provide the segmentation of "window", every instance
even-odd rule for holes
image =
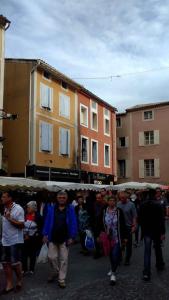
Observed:
[[[116,121],[116,125],[117,127],[121,127],[121,118],[119,117],[117,117]]]
[[[124,160],[118,160],[119,173],[119,177],[124,178],[126,177],[126,161]]]
[[[80,104],[80,124],[86,127],[88,127],[88,107],[84,106],[85,105]]]
[[[98,165],[98,141],[96,141],[92,140],[91,143],[91,160],[92,164],[97,165]]]
[[[106,135],[110,135],[110,111],[108,109],[104,109],[104,134]]]
[[[149,111],[144,111],[144,120],[152,120],[153,118],[153,111],[151,110]]]
[[[146,145],[150,145],[154,144],[154,131],[147,131],[145,132],[144,133],[144,144]]]
[[[121,147],[125,147],[126,145],[126,138],[124,137],[120,137],[119,140],[119,146]]]
[[[98,129],[98,104],[96,102],[92,101],[91,102],[91,129],[97,131]]]
[[[110,167],[110,145],[108,145],[104,144],[104,166],[106,167]]]
[[[62,116],[66,118],[70,118],[70,97],[62,93],[60,93],[59,96],[59,112],[60,116]]]
[[[47,123],[45,122],[41,122],[40,125],[40,151],[48,152],[52,152],[52,148],[53,134],[53,128],[52,124]]]
[[[43,77],[46,79],[50,80],[51,78],[51,76],[49,72],[45,71],[43,73]]]
[[[148,160],[144,160],[144,173],[145,177],[153,177],[155,175],[154,168],[154,159],[150,159]]]
[[[66,82],[62,81],[61,84],[62,88],[67,89],[68,89],[68,86]]]
[[[60,137],[59,150],[59,154],[65,156],[69,156],[70,154],[70,130],[65,128],[60,128],[59,131]]]
[[[87,163],[89,162],[89,158],[88,153],[89,152],[88,149],[89,147],[88,142],[88,138],[84,137],[81,137],[81,160],[83,163]]]
[[[40,85],[40,99],[41,107],[45,109],[50,110],[52,109],[52,103],[53,93],[53,89],[46,85],[42,83]]]

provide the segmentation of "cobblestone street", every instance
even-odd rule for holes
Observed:
[[[169,255],[168,251],[169,243],[169,234],[167,234],[167,238],[164,247],[164,255],[166,264],[166,268],[161,274],[156,272],[154,260],[154,254],[153,252],[152,269],[152,278],[151,282],[143,282],[141,278],[142,276],[143,254],[143,245],[138,248],[133,248],[133,255],[132,264],[128,266],[121,265],[117,277],[117,282],[116,286],[110,286],[107,274],[109,270],[109,263],[108,259],[104,257],[98,260],[95,260],[91,257],[84,257],[79,252],[80,248],[78,244],[71,248],[70,254],[69,271],[67,283],[67,287],[65,290],[61,290],[57,285],[57,283],[47,284],[48,270],[48,265],[38,265],[37,268],[36,274],[30,277],[25,277],[24,282],[24,288],[22,292],[16,294],[12,293],[7,296],[2,296],[1,299],[20,300],[27,300],[32,299],[37,300],[42,299],[46,300],[50,299],[61,300],[61,299],[68,300],[103,300],[116,299],[120,298],[122,300],[140,300],[144,299],[161,300],[169,300],[169,285],[168,281],[169,275]],[[1,275],[1,284],[3,280]]]

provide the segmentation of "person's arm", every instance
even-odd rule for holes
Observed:
[[[137,221],[137,213],[135,205],[133,203],[132,208],[133,221],[132,224],[132,232],[135,232],[136,231]]]
[[[24,228],[24,212],[20,211],[17,217],[18,220],[12,218],[10,212],[6,212],[5,217],[11,224],[17,228],[22,229]]]

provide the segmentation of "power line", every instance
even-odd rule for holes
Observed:
[[[117,74],[115,75],[103,76],[87,77],[74,77],[71,79],[76,80],[104,80],[108,79],[112,80],[112,78],[120,78],[126,76],[131,76],[144,73],[147,73],[160,71],[165,69],[169,69],[169,66],[165,67],[156,68],[147,70],[133,72]]]

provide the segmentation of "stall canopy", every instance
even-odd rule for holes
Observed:
[[[68,191],[73,190],[73,191],[77,190],[96,191],[100,191],[101,189],[112,190],[117,190],[117,191],[130,189],[141,190],[149,189],[164,188],[164,186],[157,184],[149,183],[129,182],[125,183],[116,185],[100,185],[90,184],[62,182],[48,181],[41,181],[27,178],[13,177],[0,177],[0,186],[3,190],[4,187],[8,187],[13,189],[17,188],[24,189],[44,189],[53,192],[57,192],[61,190],[64,190]],[[165,189],[167,189],[167,186],[165,186]]]

